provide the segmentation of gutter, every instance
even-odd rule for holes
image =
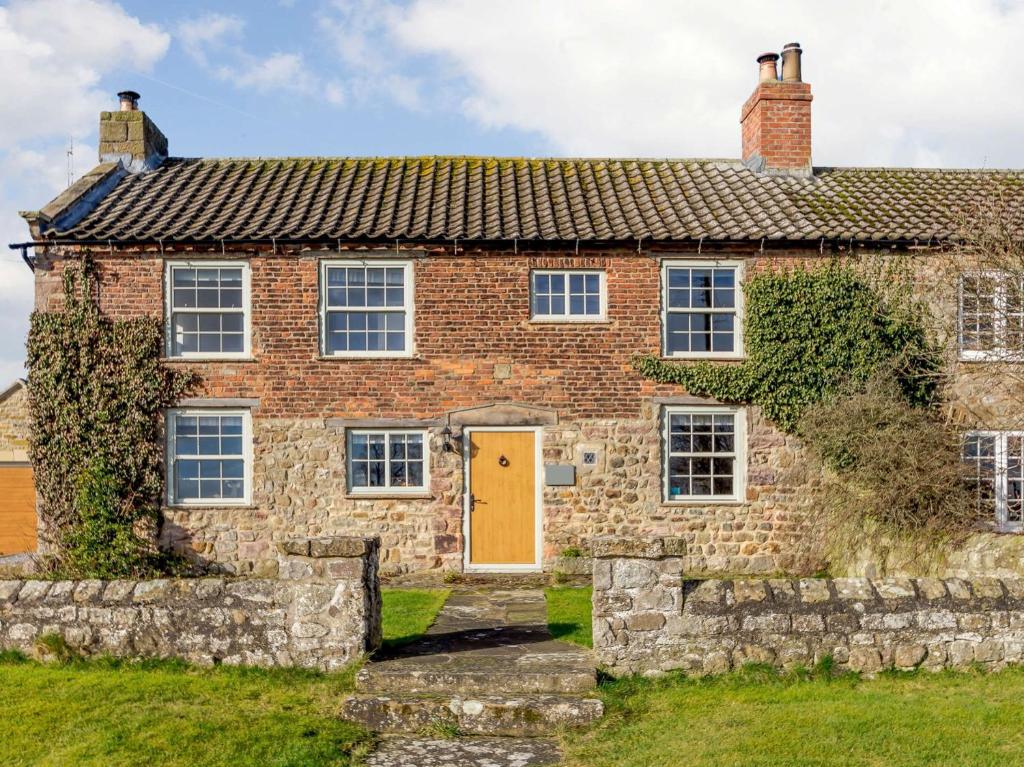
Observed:
[[[36,269],[36,264],[34,258],[29,256],[27,251],[29,247],[35,247],[39,243],[31,242],[24,242],[20,243],[12,243],[8,245],[9,249],[14,250],[20,250],[22,259],[33,273]]]

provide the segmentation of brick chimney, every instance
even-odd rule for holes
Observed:
[[[767,53],[758,57],[759,81],[753,93],[743,106],[741,114],[742,156],[743,163],[755,171],[771,174],[808,176],[812,175],[811,154],[811,85],[802,81],[801,66],[801,50],[798,43],[790,43],[785,46],[782,56],[782,76],[780,80],[776,68],[779,54]]]
[[[118,94],[121,110],[114,112],[104,111],[100,113],[99,140],[99,162],[121,162],[126,169],[132,172],[140,172],[155,168],[168,156],[168,141],[159,128],[138,107],[139,94],[133,91],[123,91]]]

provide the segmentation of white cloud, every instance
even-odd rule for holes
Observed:
[[[75,136],[79,173],[89,168],[97,150],[79,140],[95,131],[99,111],[113,106],[113,95],[97,87],[102,77],[124,69],[147,71],[166,53],[170,37],[154,25],[144,24],[114,3],[101,0],[16,0],[0,8],[0,220],[0,387],[23,372],[24,342],[34,295],[32,275],[16,251],[8,250],[7,243],[28,240],[27,224],[15,213],[20,208],[38,206],[55,196],[67,183],[65,149],[69,136]]]
[[[760,0],[709,4],[659,0],[628,3],[614,0],[415,0],[406,6],[388,6],[375,17],[385,21],[389,36],[408,54],[428,56],[462,85],[461,111],[484,126],[517,128],[541,133],[559,153],[596,155],[735,156],[739,153],[738,110],[755,85],[755,55],[797,39],[805,46],[804,73],[814,90],[814,157],[817,164],[1024,165],[1018,126],[1024,121],[1024,100],[1018,96],[1022,67],[1018,48],[1024,36],[1024,3],[991,0],[867,0],[858,4],[778,0],[768,7]],[[354,56],[368,56],[369,47],[356,41],[347,50]]]
[[[332,44],[348,74],[347,81],[348,89],[357,100],[365,103],[383,97],[410,111],[419,111],[425,108],[422,93],[425,84],[418,75],[410,71],[415,69],[391,37],[392,30],[401,22],[398,10],[383,0],[335,0],[318,15],[318,26]]]
[[[262,93],[280,91],[322,97],[329,103],[338,105],[344,102],[343,89],[339,83],[321,77],[309,66],[301,52],[274,52],[262,57],[250,53],[244,46],[245,21],[238,16],[215,13],[208,13],[199,17],[182,21],[177,28],[177,37],[187,54],[215,77],[240,89],[252,89]]]

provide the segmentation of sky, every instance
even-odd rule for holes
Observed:
[[[728,0],[267,0],[256,2],[221,0],[12,0],[0,3],[0,236],[4,245],[29,239],[17,211],[41,207],[69,184],[68,148],[73,145],[72,178],[96,164],[98,111],[116,108],[116,92],[128,88],[142,93],[140,106],[164,130],[174,156],[425,155],[738,157],[739,109],[756,84],[756,56],[797,40],[804,48],[803,73],[813,89],[813,158],[816,165],[888,165],[930,167],[1023,167],[1024,0]],[[24,344],[33,298],[32,276],[15,251],[0,249],[0,388],[23,373]]]

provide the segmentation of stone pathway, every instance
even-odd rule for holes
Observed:
[[[548,739],[526,738],[465,738],[454,740],[403,738],[390,738],[383,741],[377,751],[367,758],[367,767],[546,767],[558,764],[561,757],[557,744]]]
[[[416,642],[376,656],[359,672],[356,682],[358,693],[344,701],[343,716],[378,731],[406,736],[386,739],[369,765],[437,765],[503,767],[557,764],[559,755],[555,742],[543,738],[561,728],[586,725],[603,715],[602,702],[594,696],[596,673],[590,653],[583,648],[553,639],[547,628],[546,604],[542,589],[492,589],[480,587],[453,592],[427,634]],[[453,740],[433,739],[428,734],[440,728],[462,736]]]

